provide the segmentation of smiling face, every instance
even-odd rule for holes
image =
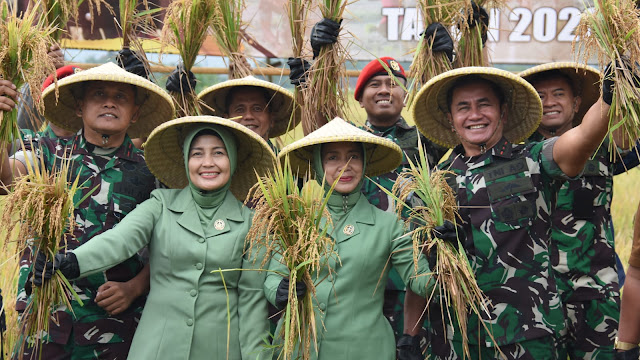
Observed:
[[[228,102],[228,113],[223,116],[229,118],[237,118],[233,120],[245,126],[266,140],[268,140],[268,133],[272,126],[271,116],[265,96],[265,92],[260,89],[248,87],[250,88],[241,88],[230,93],[230,99]]]
[[[484,81],[474,81],[457,86],[453,91],[451,97],[449,120],[455,132],[460,139],[467,156],[473,156],[481,154],[481,145],[487,149],[491,148],[499,141],[503,134],[504,125],[507,119],[507,105],[501,105],[498,97],[491,85]]]
[[[83,98],[77,101],[77,106],[76,115],[82,118],[86,138],[90,142],[97,145],[101,145],[101,139],[103,135],[107,135],[110,139],[108,144],[114,146],[119,145],[116,140],[123,139],[130,125],[136,122],[138,118],[138,111],[140,106],[135,103],[136,91],[132,85],[120,83],[103,81],[93,81],[85,86]]]
[[[363,176],[363,158],[362,147],[360,143],[348,142],[340,142],[338,143],[330,143],[322,145],[321,158],[327,184],[332,185],[338,178],[338,181],[334,189],[338,192],[344,194],[348,194],[354,191],[359,184]],[[345,169],[341,176],[340,174],[343,168]]]
[[[209,191],[220,189],[230,180],[230,162],[225,145],[219,137],[211,135],[200,135],[193,139],[189,152],[188,163],[188,171],[191,182],[200,190]]]
[[[575,115],[579,109],[581,99],[579,96],[575,96],[568,80],[562,77],[555,77],[537,81],[532,83],[538,93],[543,105],[543,115],[541,121],[540,129],[545,137],[549,133],[553,133],[556,135],[560,135],[572,128]]]
[[[371,78],[364,87],[359,102],[361,107],[365,109],[368,121],[374,126],[387,127],[394,125],[398,120],[404,107],[404,102],[405,90],[399,85],[388,75],[378,75]],[[405,80],[401,78],[395,78],[399,81],[405,83]]]

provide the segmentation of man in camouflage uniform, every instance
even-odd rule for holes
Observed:
[[[471,358],[496,358],[503,355],[508,359],[556,359],[555,335],[564,325],[562,309],[549,261],[549,240],[551,229],[551,211],[555,194],[563,181],[580,173],[590,155],[594,152],[607,131],[609,106],[599,101],[592,107],[582,123],[562,136],[541,142],[519,144],[537,128],[542,112],[542,106],[535,90],[523,79],[506,71],[491,68],[473,67],[449,71],[432,79],[417,95],[414,116],[418,129],[433,141],[448,147],[455,147],[452,154],[439,166],[454,173],[449,179],[457,199],[462,226],[466,237],[463,244],[480,288],[488,298],[488,312],[481,320],[474,313],[468,316],[468,339]],[[463,341],[456,323],[446,327],[434,326],[431,341],[432,356],[444,359],[463,358]]]
[[[610,212],[612,198],[614,165],[611,161],[613,157],[609,150],[609,145],[607,140],[587,163],[581,176],[563,183],[558,193],[556,206],[552,211],[552,224],[550,258],[566,320],[566,327],[558,340],[559,358],[584,359],[611,359],[614,354],[614,340],[618,326],[619,312],[619,290]],[[536,89],[543,105],[543,115],[539,129],[530,137],[530,141],[540,141],[562,135],[579,123],[586,112],[599,97],[598,81],[601,73],[590,67],[574,63],[550,63],[531,68],[519,74]]]
[[[367,118],[364,129],[378,136],[384,137],[393,141],[400,146],[403,151],[403,162],[395,171],[365,180],[362,190],[372,204],[382,210],[393,211],[393,201],[377,184],[391,191],[397,177],[408,165],[407,157],[411,159],[415,164],[418,160],[418,138],[419,134],[414,126],[409,126],[401,115],[404,105],[405,90],[398,82],[406,86],[406,76],[403,68],[397,61],[390,57],[384,57],[372,61],[364,67],[358,79],[354,96],[367,113]],[[415,306],[404,306],[409,299],[405,300],[405,285],[395,269],[391,269],[388,282],[385,290],[384,314],[390,322],[401,348],[419,340],[425,335],[417,336],[422,330],[417,324],[424,309],[419,309]],[[429,163],[435,166],[447,150],[422,137],[421,141],[425,149]],[[384,62],[392,75],[392,77],[380,62]]]
[[[173,113],[173,105],[169,96],[163,90],[147,80],[131,74],[113,64],[106,64],[99,67],[78,73],[59,81],[60,99],[56,104],[54,88],[46,89],[43,95],[48,120],[59,126],[78,131],[66,147],[53,138],[41,137],[9,159],[5,153],[1,177],[2,182],[10,186],[14,178],[27,172],[26,159],[42,159],[49,170],[59,167],[61,157],[70,157],[72,161],[69,181],[78,177],[82,187],[75,195],[76,202],[87,196],[74,211],[76,226],[73,230],[73,237],[65,238],[67,249],[72,250],[99,234],[113,227],[138,204],[148,198],[150,193],[156,186],[156,181],[146,166],[142,152],[134,147],[129,136],[145,136],[157,125],[170,119]],[[85,305],[81,307],[75,299],[71,300],[72,309],[60,308],[56,313],[58,324],[50,322],[48,334],[43,334],[43,340],[50,341],[41,345],[43,358],[106,359],[125,358],[139,319],[149,281],[148,266],[144,272],[140,258],[136,256],[106,271],[71,283]],[[36,358],[40,348],[23,348],[25,358]]]

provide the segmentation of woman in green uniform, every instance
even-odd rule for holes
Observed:
[[[415,270],[410,236],[405,236],[402,224],[394,214],[382,211],[371,205],[360,190],[365,177],[385,173],[397,168],[402,158],[400,148],[391,141],[368,133],[340,119],[336,118],[314,132],[282,149],[278,159],[291,162],[292,169],[303,170],[311,167],[320,183],[325,176],[325,188],[329,188],[335,180],[336,184],[328,203],[328,208],[333,224],[330,234],[335,241],[335,248],[340,260],[331,264],[334,271],[331,275],[321,272],[316,279],[328,277],[317,285],[315,299],[318,350],[311,349],[313,357],[320,359],[370,359],[391,360],[396,358],[395,338],[391,326],[382,314],[384,288],[391,265],[395,267],[407,285],[415,292],[424,296],[433,289],[434,281],[431,277],[427,260],[421,255],[418,259],[418,271]],[[288,291],[288,280],[277,273],[287,273],[286,268],[275,255],[270,262],[268,274],[264,286],[267,299],[277,307],[282,309],[286,306]],[[298,297],[303,292],[297,287]]]
[[[162,182],[173,189],[159,189],[152,192],[150,199],[139,205],[115,228],[95,237],[86,244],[55,259],[55,266],[44,266],[41,255],[35,276],[50,276],[52,267],[70,278],[84,277],[115,265],[148,245],[150,252],[151,282],[147,302],[129,354],[128,359],[254,359],[260,354],[262,341],[268,334],[267,307],[262,288],[266,276],[260,271],[239,271],[259,267],[260,261],[253,263],[258,254],[245,254],[244,239],[251,225],[252,212],[240,202],[256,179],[255,172],[265,174],[276,158],[264,140],[245,127],[230,120],[209,116],[180,118],[163,124],[153,131],[145,147],[148,167]]]

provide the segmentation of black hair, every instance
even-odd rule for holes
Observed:
[[[505,95],[503,89],[496,83],[488,79],[478,75],[473,74],[460,77],[454,80],[453,83],[447,92],[447,109],[450,113],[453,97],[453,93],[455,89],[461,86],[472,84],[481,83],[488,85],[499,101],[499,105],[502,106],[505,102]]]
[[[110,82],[119,83],[112,81],[104,80],[106,81],[98,80],[91,80],[82,82],[71,88],[71,92],[74,97],[77,101],[84,100],[85,96],[87,95],[89,86],[97,82]],[[126,83],[122,83],[129,85],[132,89],[134,93],[134,105],[141,105],[147,97],[138,96],[138,87],[135,85]]]
[[[565,80],[569,86],[572,92],[573,96],[578,96],[578,90],[575,85],[573,80],[570,76],[563,72],[557,69],[537,73],[527,77],[526,80],[535,87],[535,83],[554,79],[561,78]]]
[[[227,94],[225,101],[225,113],[229,114],[231,102],[234,95],[241,91],[254,90],[258,91],[262,93],[266,103],[268,111],[272,110],[269,105],[272,98],[272,94],[264,87],[247,85],[240,86],[232,87]]]

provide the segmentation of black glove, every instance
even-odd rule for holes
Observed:
[[[472,10],[471,14],[467,16],[467,24],[470,29],[482,23],[482,43],[485,44],[487,40],[487,31],[489,24],[489,15],[485,9],[477,4],[473,1],[471,1]]]
[[[290,69],[289,77],[291,85],[298,86],[306,82],[307,73],[312,64],[301,58],[289,58],[287,62]]]
[[[604,77],[602,83],[602,95],[603,101],[609,105],[611,105],[612,100],[613,96],[613,91],[615,87],[614,76],[615,76],[611,61],[606,67],[604,73]],[[640,76],[637,74],[640,73],[640,65],[636,62],[633,68],[633,72],[632,76],[634,83],[635,87],[640,87]],[[627,57],[623,56],[621,61],[627,69],[631,69],[630,61]],[[622,66],[616,61],[617,68],[622,68]]]
[[[42,286],[44,280],[49,280],[57,269],[68,279],[74,279],[80,276],[79,264],[74,253],[56,254],[53,262],[47,260],[45,254],[38,250],[34,265],[34,273],[33,284],[37,286]]]
[[[166,89],[171,92],[186,94],[190,93],[195,91],[196,83],[196,79],[194,74],[190,71],[187,73],[182,63],[179,63],[176,68],[169,75],[166,84]]]
[[[276,293],[275,304],[276,308],[280,309],[284,309],[288,303],[289,285],[289,278],[283,278],[279,284]],[[296,297],[300,298],[304,296],[306,292],[306,286],[304,282],[296,282]]]
[[[1,289],[0,290],[0,333],[6,331],[6,319],[5,317],[4,304]]]
[[[137,53],[127,48],[124,48],[119,51],[116,57],[116,60],[119,66],[129,72],[138,75],[147,79],[149,79],[149,74],[147,69]]]
[[[445,220],[443,225],[434,227],[431,234],[432,238],[438,238],[444,241],[453,245],[457,250],[458,246],[458,239],[463,245],[466,238],[463,227],[459,225],[454,225],[450,220]],[[433,270],[437,261],[437,251],[433,247],[429,254],[428,258],[429,266]]]
[[[636,347],[634,348],[629,350],[623,351],[619,351],[615,350],[615,360],[638,360],[640,357],[640,347]]]
[[[420,342],[420,335],[412,336],[408,334],[404,334],[397,340],[397,360],[423,360],[424,356],[421,351]]]
[[[454,44],[452,39],[449,33],[445,27],[441,23],[435,22],[437,23],[430,24],[426,29],[424,33],[425,39],[428,45],[433,41],[431,49],[433,53],[444,52],[449,60],[449,61],[453,62],[453,54]]]
[[[342,19],[338,23],[330,19],[324,18],[314,25],[311,31],[311,38],[310,40],[314,56],[314,60],[318,56],[321,48],[326,45],[332,44],[336,42],[338,37]]]

